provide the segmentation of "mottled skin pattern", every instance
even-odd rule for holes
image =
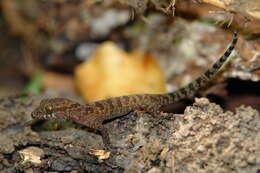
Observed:
[[[234,34],[233,40],[223,55],[214,63],[212,67],[191,83],[175,92],[163,94],[145,94],[131,95],[111,98],[89,103],[82,105],[78,103],[65,98],[58,98],[46,99],[42,100],[39,106],[33,111],[31,115],[33,119],[38,120],[44,120],[63,119],[72,120],[78,123],[100,131],[104,142],[105,146],[109,146],[109,137],[107,131],[102,124],[104,120],[107,120],[121,116],[133,111],[140,110],[152,113],[159,111],[161,107],[175,102],[186,97],[194,95],[197,90],[206,85],[219,70],[228,58],[234,48],[237,41],[237,34]]]

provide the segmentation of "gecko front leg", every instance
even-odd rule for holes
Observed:
[[[110,150],[114,150],[114,147],[111,145],[110,140],[109,134],[107,128],[105,128],[103,124],[101,122],[97,122],[99,123],[95,123],[94,125],[89,125],[87,126],[98,131],[99,132],[100,132],[102,139],[105,149]]]

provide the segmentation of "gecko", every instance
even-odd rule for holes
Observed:
[[[225,63],[232,52],[237,42],[237,35],[238,34],[234,33],[233,39],[222,56],[206,71],[201,75],[193,81],[187,85],[174,92],[167,93],[163,94],[138,94],[115,97],[105,99],[93,102],[86,103],[84,105],[66,98],[53,98],[43,99],[40,104],[31,114],[32,120],[30,124],[36,120],[71,120],[75,122],[93,129],[100,132],[102,137],[104,146],[109,148],[111,146],[109,138],[108,130],[103,126],[103,121],[120,117],[134,111],[144,111],[150,113],[157,113],[164,106],[171,104],[187,97],[193,96],[200,88],[205,87],[220,70]]]

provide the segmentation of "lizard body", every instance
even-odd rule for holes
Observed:
[[[148,112],[155,112],[159,110],[163,106],[171,104],[177,101],[186,97],[194,95],[196,91],[207,84],[213,78],[220,69],[226,61],[233,50],[235,45],[237,41],[237,35],[235,32],[233,40],[223,55],[205,72],[195,80],[186,86],[182,88],[177,91],[171,93],[161,94],[139,94],[116,97],[106,99],[94,102],[90,102],[84,105],[78,103],[68,99],[64,98],[56,98],[46,99],[42,100],[39,106],[33,111],[31,115],[34,120],[43,120],[64,119],[71,120],[75,122],[92,128],[101,132],[102,138],[105,146],[109,145],[109,136],[107,131],[103,125],[103,121],[115,118],[129,113],[136,110],[140,110]]]

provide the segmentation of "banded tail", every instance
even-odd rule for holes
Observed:
[[[237,42],[237,33],[234,33],[232,42],[231,42],[223,55],[213,64],[211,68],[210,68],[195,80],[177,91],[170,93],[166,95],[170,101],[170,102],[174,102],[184,98],[190,96],[194,95],[197,90],[207,85],[214,76],[218,73],[220,69],[227,60],[228,58],[232,52]],[[170,96],[170,100],[169,98]]]

